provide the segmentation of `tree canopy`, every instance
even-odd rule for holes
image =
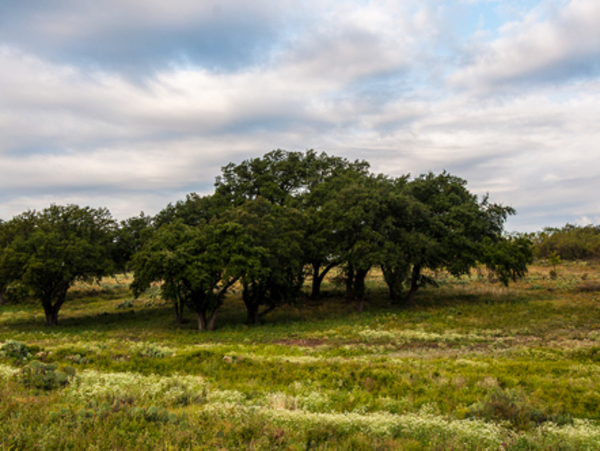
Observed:
[[[191,309],[197,316],[199,330],[213,330],[217,313],[223,302],[226,292],[240,277],[242,269],[249,257],[246,237],[241,227],[234,223],[216,223],[204,224],[200,227],[186,225],[180,220],[161,226],[143,248],[136,255],[133,262],[134,278],[132,289],[137,296],[155,282],[159,283],[163,298],[174,302],[177,323],[181,322],[184,305]]]
[[[467,189],[467,181],[445,172],[424,174],[412,179],[408,175],[395,178],[369,172],[369,163],[315,152],[289,152],[278,149],[259,157],[224,166],[211,195],[190,194],[151,217],[141,214],[116,224],[107,210],[54,205],[40,212],[27,212],[0,224],[0,303],[8,286],[25,286],[42,302],[48,325],[54,325],[69,288],[76,279],[98,278],[115,271],[134,270],[134,281],[131,287],[136,297],[153,284],[159,285],[163,298],[173,303],[178,323],[182,321],[184,306],[196,314],[199,330],[214,329],[216,316],[230,288],[239,283],[249,325],[255,323],[278,306],[298,301],[306,278],[311,282],[310,298],[319,299],[324,278],[334,268],[339,268],[346,285],[346,298],[355,302],[359,312],[364,308],[365,280],[371,268],[381,268],[392,303],[411,305],[419,288],[436,281],[430,276],[441,268],[459,277],[481,263],[493,271],[504,285],[523,276],[532,257],[529,237],[507,237],[502,234],[506,218],[515,212],[511,207],[490,203],[487,195],[481,199]],[[550,242],[556,233],[548,233],[543,242]],[[570,230],[562,234],[584,233]]]
[[[114,262],[112,258],[112,247],[116,224],[107,209],[94,209],[87,207],[52,205],[40,212],[28,212],[11,220],[7,227],[14,227],[18,230],[3,251],[2,267],[9,273],[9,279],[23,284],[28,287],[41,302],[45,312],[47,325],[57,325],[59,311],[66,299],[66,295],[73,282],[79,279],[98,279],[114,271]]]

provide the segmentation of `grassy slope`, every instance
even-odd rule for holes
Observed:
[[[600,267],[581,263],[560,266],[558,280],[550,280],[547,266],[532,266],[528,278],[506,289],[477,276],[457,280],[440,274],[441,287],[418,293],[416,308],[404,309],[388,306],[380,275],[371,275],[368,311],[359,315],[336,295],[334,286],[323,287],[332,295],[313,305],[286,307],[272,313],[261,327],[246,327],[240,299],[234,294],[220,315],[216,332],[198,333],[192,315],[184,325],[175,325],[170,307],[151,297],[132,301],[124,280],[106,280],[101,286],[79,285],[60,313],[58,329],[43,327],[43,314],[36,304],[1,307],[0,341],[17,340],[31,347],[39,361],[74,366],[78,375],[67,388],[49,391],[25,387],[14,370],[26,364],[7,357],[0,358],[0,448],[53,449],[160,449],[165,448],[242,449],[598,449],[600,433],[600,353],[600,292],[594,291],[600,280]]]

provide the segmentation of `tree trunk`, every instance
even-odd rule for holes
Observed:
[[[320,288],[323,280],[330,270],[339,264],[338,260],[327,265],[319,275],[320,264],[313,263],[313,278],[311,294],[311,299],[315,300],[320,297]]]
[[[353,291],[354,293],[354,297],[357,301],[357,312],[361,313],[364,311],[365,301],[364,299],[365,295],[365,278],[368,273],[370,268],[368,269],[363,269],[357,270],[355,275]]]
[[[58,312],[65,301],[67,292],[69,288],[70,283],[66,281],[61,281],[52,291],[42,298],[42,304],[44,308],[47,326],[57,326],[58,322]],[[57,300],[52,304],[53,299]]]
[[[258,313],[258,315],[259,319],[263,317],[272,311],[276,308],[277,308],[277,304],[272,304],[264,309],[264,310]]]
[[[244,287],[242,297],[247,310],[247,325],[254,325],[259,324],[260,321],[259,310],[261,303],[265,300],[266,290],[263,285],[259,283],[255,284],[249,283],[251,284],[244,284]]]
[[[359,313],[363,313],[365,305],[365,301],[364,298],[362,299],[358,299],[356,305],[356,312]]]
[[[345,280],[346,291],[345,295],[347,301],[353,301],[354,292],[353,288],[354,286],[355,274],[354,267],[349,263],[346,271]]]
[[[320,289],[321,283],[323,279],[319,275],[320,264],[318,263],[314,263],[312,264],[313,270],[313,276],[311,294],[311,299],[314,300],[318,299],[318,298],[320,294]]]
[[[183,322],[183,303],[178,300],[174,302],[175,315],[175,319],[177,324],[182,324]]]
[[[364,298],[365,292],[366,291],[365,286],[365,278],[368,273],[370,268],[366,269],[357,270],[355,276],[353,289],[355,298]]]
[[[5,296],[6,290],[3,286],[3,288],[0,288],[0,306],[5,304]]]
[[[55,306],[50,303],[44,305],[44,309],[45,313],[46,321],[47,326],[57,326],[58,310]]]
[[[207,314],[207,310],[197,311],[196,314],[198,322],[198,331],[214,331],[215,322],[217,315],[217,311],[219,307],[216,307],[208,318]]]
[[[250,325],[256,325],[260,323],[259,310],[257,305],[251,304],[253,305],[247,305],[247,324]]]
[[[207,323],[206,319],[205,312],[198,313],[198,311],[196,314],[198,322],[198,330],[201,331],[207,330]]]
[[[400,304],[401,300],[402,286],[404,281],[406,277],[406,271],[399,268],[391,268],[382,264],[381,268],[384,276],[384,279],[388,287],[389,291],[389,299],[392,305],[396,305]]]
[[[208,322],[207,327],[207,328],[209,331],[213,331],[215,326],[215,323],[217,315],[217,310],[219,309],[215,309],[211,315]]]
[[[412,271],[411,278],[411,285],[409,290],[405,299],[405,303],[408,307],[412,305],[417,291],[420,285],[419,283],[420,279],[420,266],[414,266]]]

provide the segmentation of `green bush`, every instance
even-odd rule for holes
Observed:
[[[151,406],[146,409],[139,407],[131,407],[130,412],[131,417],[139,419],[143,419],[147,421],[153,422],[168,423],[175,424],[179,423],[180,419],[175,413],[169,413],[164,407]]]
[[[76,372],[71,366],[66,366],[58,370],[57,364],[44,364],[36,360],[34,360],[27,365],[23,367],[20,377],[20,381],[28,388],[37,388],[47,390],[65,387],[74,377]]]
[[[117,304],[116,308],[119,309],[129,309],[134,307],[134,300],[132,299],[127,299]]]
[[[523,395],[513,390],[504,390],[497,388],[481,401],[474,404],[469,408],[466,417],[474,417],[483,419],[487,421],[504,422],[508,422],[515,430],[529,430],[545,422],[552,422],[559,425],[572,424],[573,420],[571,416],[563,413],[553,414],[549,413],[544,409],[537,408],[531,405]]]
[[[584,227],[570,224],[566,224],[563,228],[546,228],[542,231],[535,234],[529,235],[534,244],[533,249],[534,257],[542,259],[547,259],[554,253],[558,254],[565,260],[587,260],[600,258],[600,226],[589,225]]]
[[[40,349],[36,347],[34,348],[28,346],[21,342],[8,340],[0,347],[0,357],[6,357],[20,362],[24,362],[32,358],[34,352]]]

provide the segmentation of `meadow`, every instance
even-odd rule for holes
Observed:
[[[212,332],[198,332],[195,317],[186,311],[184,324],[176,324],[172,306],[161,299],[155,286],[135,300],[129,290],[130,277],[105,278],[99,283],[78,283],[69,293],[57,327],[45,327],[44,313],[36,300],[0,307],[0,449],[40,449],[358,450],[600,450],[600,263],[571,261],[557,267],[558,278],[550,277],[551,266],[540,262],[530,267],[528,276],[506,288],[490,280],[484,270],[457,279],[442,272],[433,274],[440,286],[419,291],[411,308],[390,305],[381,274],[374,270],[367,278],[367,306],[359,315],[331,277],[323,283],[323,298],[316,302],[301,298],[297,305],[285,306],[270,313],[261,326],[247,326],[238,288],[229,295]]]

